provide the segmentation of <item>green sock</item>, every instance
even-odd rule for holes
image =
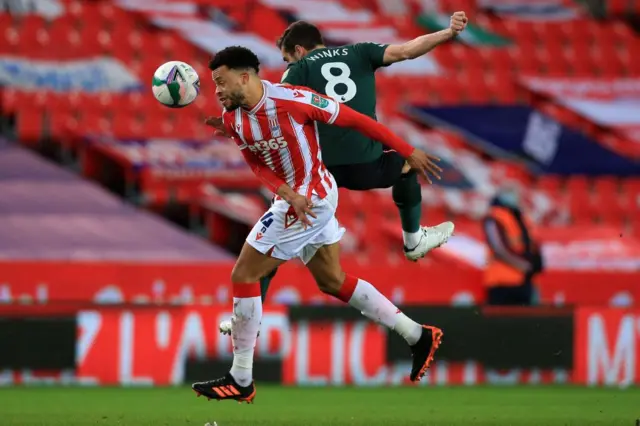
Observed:
[[[261,296],[263,304],[265,301],[267,292],[270,285],[270,283],[275,276],[277,271],[277,267],[273,271],[264,277],[260,279]]]
[[[392,187],[392,197],[399,211],[403,233],[406,241],[406,234],[410,234],[417,233],[420,229],[420,225],[422,209],[422,204],[421,189],[415,172],[411,171],[403,175],[396,184]]]

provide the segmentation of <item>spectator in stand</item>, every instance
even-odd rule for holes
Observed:
[[[543,271],[543,264],[539,246],[534,239],[531,232],[531,226],[520,208],[520,196],[517,187],[512,185],[501,189],[492,201],[490,209],[483,221],[483,228],[486,238],[489,252],[488,261],[484,275],[484,283],[487,293],[487,303],[493,305],[533,305],[536,293],[533,277]]]

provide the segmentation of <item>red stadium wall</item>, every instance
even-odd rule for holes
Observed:
[[[89,303],[101,298],[124,303],[200,303],[229,304],[231,299],[230,275],[232,264],[161,264],[69,262],[12,262],[1,264],[0,301],[72,302]],[[423,265],[403,263],[395,266],[381,265],[362,266],[354,262],[343,264],[347,271],[371,281],[385,294],[399,304],[425,304],[480,303],[484,299],[480,271],[472,268],[452,268],[447,264],[433,262]],[[640,304],[640,290],[638,273],[602,272],[571,272],[549,271],[539,278],[541,303],[559,305],[586,305],[605,306],[611,304],[633,306]],[[320,293],[308,272],[300,265],[291,263],[282,267],[275,280],[270,294],[271,300],[288,301],[292,303],[339,303],[332,298]]]

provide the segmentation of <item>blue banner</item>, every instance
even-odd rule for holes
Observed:
[[[125,161],[135,170],[150,169],[157,171],[180,171],[184,176],[205,172],[225,172],[249,169],[241,153],[233,142],[218,138],[213,138],[207,141],[197,141],[168,139],[120,140],[100,135],[86,135],[86,143],[101,146],[103,152]]]
[[[468,140],[494,155],[508,157],[517,157],[525,160],[548,173],[564,175],[575,174],[633,176],[637,176],[640,169],[640,163],[612,152],[591,138],[562,124],[530,107],[529,106],[486,106],[418,107],[410,108],[409,113],[419,121],[430,124],[435,124],[456,130],[467,136]]]
[[[142,85],[139,79],[122,63],[116,59],[99,57],[80,60],[61,61],[55,60],[38,60],[22,57],[0,55],[0,84],[18,89],[27,91],[48,90],[59,92],[77,91],[92,92],[122,92],[141,89]]]

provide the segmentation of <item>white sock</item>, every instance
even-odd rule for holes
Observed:
[[[395,331],[406,340],[409,345],[414,345],[420,337],[422,332],[422,326],[409,318],[404,314],[372,285],[362,279],[358,279],[358,282],[348,303],[355,308],[361,311],[364,316]]]
[[[234,355],[233,362],[230,372],[238,384],[244,387],[250,385],[252,381],[252,371],[254,350],[256,343],[261,321],[262,313],[262,305],[261,296],[253,297],[238,298],[234,297],[233,302],[232,333],[233,351]]]
[[[423,234],[420,229],[416,232],[409,232],[403,231],[403,235],[404,245],[409,249],[413,249],[417,247],[420,242],[421,239]]]

